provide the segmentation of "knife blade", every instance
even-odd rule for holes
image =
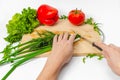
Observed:
[[[79,39],[83,39],[89,43],[94,47],[101,51],[103,51],[103,49],[95,44],[95,43],[91,41],[84,37],[80,36],[80,38],[75,39],[75,42],[81,40]]]

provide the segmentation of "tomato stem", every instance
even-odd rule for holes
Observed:
[[[79,13],[78,12],[78,9],[76,7],[75,14]]]

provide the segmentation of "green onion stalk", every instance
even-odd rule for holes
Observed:
[[[40,33],[37,34],[41,37],[34,39],[33,39],[27,42],[21,44],[15,45],[17,46],[12,46],[12,44],[7,45],[6,47],[1,53],[5,54],[4,55],[1,61],[0,62],[0,66],[4,65],[8,63],[12,63],[12,67],[2,79],[2,80],[6,80],[13,71],[19,66],[27,61],[32,59],[37,56],[45,53],[46,52],[50,51],[52,47],[53,37],[54,39],[55,34],[49,31],[45,31],[45,32],[40,34]],[[75,39],[78,38],[80,38],[80,35],[77,34]]]

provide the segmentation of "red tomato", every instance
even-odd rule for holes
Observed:
[[[71,23],[75,25],[80,25],[84,23],[85,18],[85,14],[80,10],[76,10],[78,9],[74,10],[71,10],[69,13],[68,18]]]
[[[40,22],[41,23],[47,25],[54,25],[57,21],[59,17],[58,14],[58,10],[55,8],[45,4],[44,4],[40,6],[37,11],[37,17]]]

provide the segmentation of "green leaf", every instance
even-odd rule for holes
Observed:
[[[6,23],[6,29],[7,27],[8,36],[4,39],[7,41],[11,43],[14,43],[20,41],[23,35],[29,33],[33,32],[34,28],[35,28],[40,24],[36,17],[37,17],[37,13],[35,9],[31,9],[29,6],[26,10],[25,7],[22,11],[22,13],[17,13],[14,15],[13,16],[11,20],[10,19],[7,25]]]
[[[61,14],[60,19],[66,19],[69,18],[65,15],[62,15]]]
[[[82,59],[84,64],[86,61],[86,57],[85,57]]]
[[[94,18],[89,17],[91,18],[89,18],[83,23],[88,24],[89,24],[94,26],[94,30],[100,35],[101,35],[100,29],[99,28],[98,23],[94,22],[93,19]]]
[[[90,54],[89,54],[82,59],[83,63],[85,63],[87,58],[90,58],[99,57],[96,59],[101,60],[104,58],[103,55],[99,55],[92,53]]]
[[[89,54],[85,57],[92,58],[96,56],[98,55],[96,54]]]

